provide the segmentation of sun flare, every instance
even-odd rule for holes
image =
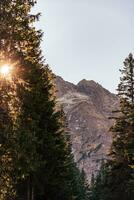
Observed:
[[[6,76],[10,75],[11,70],[11,66],[8,64],[6,64],[0,67],[0,74],[4,76]]]

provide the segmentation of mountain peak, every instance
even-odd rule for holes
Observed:
[[[112,124],[112,121],[108,119],[112,114],[110,113],[118,107],[118,100],[116,96],[104,88],[99,84],[92,80],[88,80],[84,79],[82,80],[76,85],[63,80],[62,78],[57,77],[56,82],[58,93],[58,99],[62,106],[67,117],[69,132],[70,130],[70,135],[72,147],[72,152],[74,153],[74,157],[75,161],[80,169],[83,169],[89,182],[91,181],[92,174],[96,175],[98,170],[99,170],[101,165],[102,159],[107,159],[107,153],[110,147],[112,140],[111,134],[108,130]]]
[[[83,79],[76,85],[80,85],[91,84],[97,85],[99,83],[97,83],[93,80],[89,80]]]

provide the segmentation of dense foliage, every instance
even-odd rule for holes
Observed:
[[[1,77],[0,84],[1,103],[0,106],[0,158],[1,167],[0,172],[0,199],[3,200],[15,199],[32,200],[74,200],[72,199],[81,200],[87,199],[87,192],[84,177],[79,171],[73,161],[73,157],[71,153],[70,142],[64,123],[64,116],[61,110],[56,110],[56,103],[54,94],[55,90],[53,84],[54,77],[48,66],[44,64],[40,44],[42,37],[42,33],[40,30],[36,30],[33,23],[38,19],[40,14],[34,15],[30,14],[32,8],[36,2],[35,0],[0,0],[0,65],[8,64],[12,67],[11,69],[10,76],[4,77],[6,76]]]

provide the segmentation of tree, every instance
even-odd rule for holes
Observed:
[[[12,87],[11,97],[13,95],[11,118],[13,124],[12,131],[14,136],[10,144],[10,148],[12,164],[12,172],[10,176],[16,186],[17,198],[21,197],[23,199],[32,200],[36,199],[37,200],[57,200],[86,199],[86,191],[83,179],[75,164],[74,164],[69,141],[64,124],[64,118],[61,110],[56,110],[56,104],[54,92],[55,90],[53,83],[54,76],[48,66],[44,62],[40,45],[42,38],[42,33],[40,30],[36,30],[33,23],[38,19],[40,14],[35,15],[29,14],[36,1],[34,0],[2,0],[0,3],[0,51],[3,56],[3,60],[11,64],[12,66],[12,81],[9,82]],[[82,196],[80,193],[82,190]]]
[[[116,121],[115,125],[110,129],[112,130],[114,134],[114,138],[111,150],[111,155],[113,159],[112,168],[113,166],[113,175],[117,178],[113,180],[115,181],[117,179],[116,183],[118,186],[118,192],[119,196],[122,192],[122,199],[133,199],[134,192],[133,188],[134,184],[134,171],[133,167],[134,161],[134,111],[134,62],[133,55],[129,54],[128,58],[126,58],[124,62],[124,66],[123,70],[120,70],[122,74],[122,76],[120,79],[120,83],[118,87],[118,94],[120,98],[120,112],[119,116],[116,120]]]
[[[111,148],[110,154],[109,154],[111,158],[106,164],[107,168],[107,175],[105,178],[104,184],[99,180],[102,189],[102,185],[104,187],[103,188],[99,195],[99,197],[101,197],[101,193],[106,194],[105,197],[103,196],[102,200],[116,200],[120,199],[125,200],[133,200],[134,192],[134,156],[134,62],[133,55],[129,54],[128,58],[125,59],[123,69],[121,70],[122,76],[120,79],[120,83],[118,87],[118,95],[120,99],[120,106],[119,110],[115,111],[117,114],[117,116],[112,118],[116,119],[115,120],[115,124],[110,129],[113,133],[113,142]],[[105,192],[106,187],[107,188],[108,188],[107,192]]]
[[[107,182],[107,178],[109,170],[107,167],[105,162],[103,160],[102,163],[100,170],[95,178],[94,175],[92,177],[90,189],[90,198],[88,199],[93,200],[105,200],[109,198],[110,198],[109,191],[109,186]]]

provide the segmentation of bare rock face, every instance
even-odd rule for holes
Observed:
[[[107,90],[97,83],[93,81],[82,80],[76,85],[63,80],[61,77],[57,77],[56,80],[57,91],[58,100],[62,105],[66,114],[71,137],[72,145],[72,149],[74,156],[75,160],[77,163],[79,168],[84,170],[88,180],[90,182],[92,175],[97,173],[100,167],[102,160],[107,158],[107,154],[109,150],[112,140],[112,136],[109,130],[110,127],[113,123],[113,121],[108,119],[112,114],[112,110],[116,110],[118,107],[118,98]]]

